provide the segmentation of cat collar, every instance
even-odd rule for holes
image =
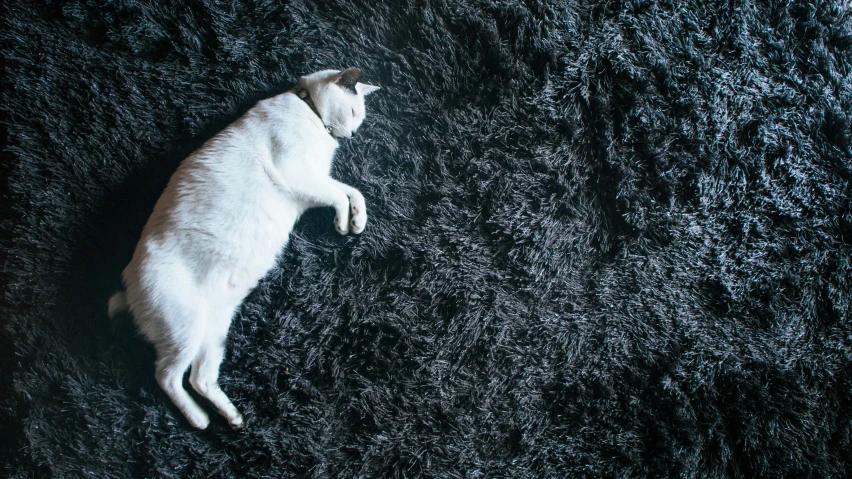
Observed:
[[[324,127],[329,134],[333,136],[332,132],[332,128],[330,125],[326,125],[317,109],[315,104],[311,98],[309,93],[305,88],[300,88],[296,91],[296,95],[308,105],[311,109],[320,119]]]

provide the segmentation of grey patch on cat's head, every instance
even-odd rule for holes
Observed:
[[[324,124],[330,126],[332,135],[339,138],[350,138],[363,121],[366,115],[364,100],[365,96],[379,89],[378,87],[357,82],[361,71],[357,68],[349,68],[342,71],[334,70],[325,70],[301,77],[299,81],[300,86],[308,91]]]

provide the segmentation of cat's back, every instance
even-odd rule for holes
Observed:
[[[270,216],[262,211],[270,208],[287,209],[279,190],[266,172],[264,166],[272,163],[272,157],[276,142],[276,131],[290,123],[286,115],[274,114],[274,106],[267,99],[256,105],[237,120],[218,133],[181,162],[156,204],[142,237],[160,237],[164,234],[190,230],[221,238],[250,226],[261,215],[267,225]],[[276,103],[286,105],[286,101]]]
[[[145,231],[146,236],[170,230],[190,229],[212,235],[223,236],[249,229],[254,233],[258,223],[276,228],[276,236],[285,231],[303,210],[286,196],[287,185],[281,181],[302,181],[306,176],[327,175],[337,143],[323,128],[322,123],[305,103],[292,93],[286,93],[260,101],[241,117],[209,140],[180,164],[156,205]],[[277,225],[279,219],[285,224]]]

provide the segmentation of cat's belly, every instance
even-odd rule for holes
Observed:
[[[301,208],[274,188],[264,176],[246,168],[241,176],[217,181],[217,170],[204,171],[204,180],[173,180],[159,201],[147,225],[127,272],[128,282],[139,282],[139,293],[154,297],[174,288],[211,299],[221,297],[230,301],[234,298],[241,300],[274,265],[278,256],[285,246],[293,226],[301,213]],[[185,167],[184,177],[192,172],[191,167]]]
[[[231,309],[238,305],[258,282],[274,265],[278,256],[285,246],[299,212],[295,207],[283,207],[275,212],[276,216],[261,214],[228,223],[225,229],[219,223],[215,229],[201,221],[192,226],[186,226],[143,238],[123,275],[129,301],[137,306],[135,314],[146,316],[147,307],[157,304],[164,297],[184,296],[194,302],[205,302],[215,310]]]
[[[206,282],[214,294],[219,293],[244,297],[275,264],[278,257],[288,242],[289,236],[300,212],[293,206],[281,204],[276,207],[265,207],[250,218],[243,221],[226,234],[227,241],[223,242],[221,256],[225,261],[220,265],[211,265],[210,274]]]

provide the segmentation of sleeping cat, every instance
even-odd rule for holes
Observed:
[[[364,198],[358,190],[328,176],[339,138],[350,138],[365,118],[364,97],[380,88],[357,82],[360,70],[352,67],[343,71],[326,70],[304,76],[293,90],[260,102],[182,162],[156,204],[130,262],[121,275],[126,292],[118,292],[109,300],[109,315],[129,308],[141,333],[154,345],[157,356],[155,371],[157,382],[194,427],[205,430],[210,418],[182,387],[184,372],[191,366],[190,384],[201,395],[209,400],[234,428],[243,428],[245,420],[218,385],[218,376],[231,319],[244,299],[274,264],[299,216],[310,207],[331,206],[336,210],[335,227],[340,234],[362,233],[368,218]]]

